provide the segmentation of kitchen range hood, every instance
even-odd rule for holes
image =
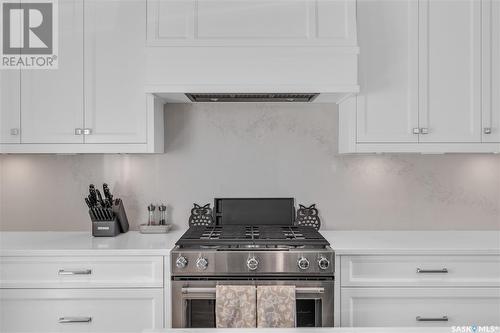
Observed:
[[[186,0],[186,7],[174,6],[172,2],[164,1],[153,2],[148,10],[146,60],[147,75],[145,92],[161,98],[168,103],[336,103],[359,92],[358,79],[358,57],[359,51],[356,28],[356,0],[350,0],[268,0],[264,1],[246,0],[207,1]],[[175,24],[174,17],[183,17],[188,24]]]
[[[246,94],[244,93],[232,94],[210,93],[200,94],[187,93],[186,95],[191,102],[217,102],[221,103],[230,102],[297,102],[311,102],[320,94],[314,93],[304,93],[300,94],[294,93],[254,93]]]

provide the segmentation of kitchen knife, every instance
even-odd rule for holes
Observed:
[[[111,216],[110,215],[109,210],[108,208],[104,208],[104,210],[107,220],[112,220]]]
[[[113,220],[114,218],[113,214],[110,208],[106,208],[106,210],[108,217],[109,220]]]
[[[99,218],[96,213],[95,210],[95,208],[91,208],[91,209],[90,211],[93,218],[93,220],[99,220]]]
[[[105,218],[102,212],[101,208],[97,207],[96,210],[100,220],[105,220]]]
[[[105,207],[106,205],[106,203],[105,203],[99,190],[97,189],[96,188],[97,199],[99,203],[102,206],[100,207]]]
[[[84,199],[87,205],[91,210],[92,206],[92,205],[89,199],[87,197],[85,198]]]
[[[113,203],[113,197],[110,192],[108,185],[105,182],[103,185],[103,193],[107,201],[109,207],[112,207]]]
[[[97,204],[97,197],[95,187],[93,184],[90,184],[89,187],[89,193],[90,193],[89,197],[94,206],[95,205]]]
[[[86,198],[89,202],[91,206],[91,207],[95,207],[95,205],[93,201],[92,196],[89,194],[87,198]]]

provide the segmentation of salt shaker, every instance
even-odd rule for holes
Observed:
[[[159,219],[159,225],[166,225],[166,206],[162,204],[158,207],[158,208],[160,216]]]
[[[150,204],[147,208],[149,213],[148,216],[148,221],[147,225],[155,225],[154,214],[155,209],[156,207],[152,204]]]

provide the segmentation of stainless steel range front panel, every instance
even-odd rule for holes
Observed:
[[[248,250],[224,251],[176,248],[171,253],[171,268],[172,276],[209,276],[232,275],[291,275],[295,276],[300,275],[305,275],[334,276],[334,252],[330,249],[319,250],[315,249],[272,250],[246,251]]]
[[[215,286],[225,284],[234,285],[293,285],[296,289],[297,312],[296,317],[298,327],[334,327],[334,283],[333,279],[318,280],[287,280],[259,278],[250,280],[243,279],[199,280],[185,280],[180,278],[172,281],[172,328],[207,327],[214,327],[215,323]],[[198,311],[192,310],[195,308],[201,309]]]

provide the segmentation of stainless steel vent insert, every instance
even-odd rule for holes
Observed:
[[[316,93],[236,93],[232,94],[224,93],[187,93],[186,96],[193,102],[210,102],[214,103],[235,102],[282,102],[286,103],[301,102],[311,102],[320,94]]]

